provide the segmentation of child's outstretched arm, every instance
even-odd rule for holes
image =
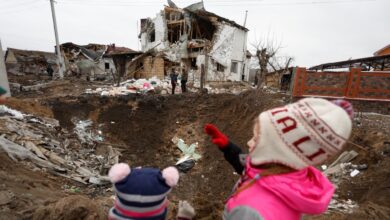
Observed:
[[[231,142],[229,141],[228,137],[218,130],[214,125],[210,124],[206,124],[205,127],[205,131],[212,139],[212,143],[213,143],[218,146],[218,147],[224,154],[225,159],[230,163],[238,174],[242,174],[244,167],[241,162],[240,157],[241,153],[242,155],[242,150],[237,146]]]

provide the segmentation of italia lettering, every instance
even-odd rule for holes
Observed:
[[[286,109],[280,109],[276,110],[270,113],[274,116],[279,113],[282,112],[288,112],[288,110]]]
[[[304,153],[300,147],[298,146],[301,144],[307,141],[310,141],[311,140],[309,136],[306,136],[294,142],[293,145],[299,152]]]
[[[320,148],[314,153],[310,155],[306,155],[304,151],[299,146],[305,142],[309,141],[312,139],[308,136],[304,136],[306,137],[303,137],[293,143],[293,146],[301,153],[307,158],[311,161],[315,160],[313,159],[315,158],[325,153],[327,153],[321,148]]]
[[[282,124],[281,123],[285,126],[284,127],[282,130],[283,133],[286,133],[296,128],[297,126],[297,122],[292,118],[288,116],[285,117],[278,120],[277,121],[278,124]]]
[[[315,158],[320,155],[326,153],[322,148],[319,148],[318,151],[309,156],[305,155],[309,160],[313,161],[314,159]]]

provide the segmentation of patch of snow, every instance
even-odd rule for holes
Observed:
[[[0,105],[0,113],[6,113],[12,115],[12,117],[19,120],[23,120],[25,115],[26,114],[20,113],[22,112],[6,107],[8,106]]]

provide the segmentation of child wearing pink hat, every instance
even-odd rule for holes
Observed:
[[[335,188],[325,176],[313,166],[318,165],[339,152],[351,134],[353,113],[352,106],[349,102],[341,100],[331,102],[321,98],[306,98],[297,102],[281,107],[262,112],[256,120],[253,130],[253,137],[248,142],[249,152],[247,156],[243,155],[241,149],[229,141],[227,137],[211,124],[205,126],[206,133],[210,135],[213,143],[217,145],[224,154],[225,158],[241,176],[226,204],[223,216],[223,220],[260,220],[301,219],[303,214],[321,214],[326,210],[334,192]]]

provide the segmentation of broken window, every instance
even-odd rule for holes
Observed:
[[[191,69],[197,70],[198,69],[197,62],[196,58],[192,58],[191,61]]]
[[[105,68],[106,70],[110,69],[110,63],[106,62],[105,63]]]
[[[234,73],[238,73],[238,62],[234,61],[232,61],[231,66],[231,72]]]
[[[171,26],[168,31],[168,38],[169,42],[174,43],[180,40],[180,38],[182,34],[181,25],[171,25]]]
[[[217,63],[217,71],[220,72],[224,72],[225,71],[225,67],[219,63]]]
[[[206,39],[211,41],[212,40],[216,29],[214,25],[213,25],[211,21],[205,18],[198,16],[195,21],[192,25],[192,29],[190,34],[191,39]]]
[[[149,32],[148,38],[149,42],[155,42],[155,29],[153,29],[153,30]]]
[[[137,65],[136,69],[138,70],[143,68],[144,66],[143,62],[139,62]]]
[[[175,43],[180,40],[180,37],[187,31],[185,22],[184,17],[181,11],[175,8],[165,8],[165,18],[167,19],[168,35],[168,39],[171,43]]]

